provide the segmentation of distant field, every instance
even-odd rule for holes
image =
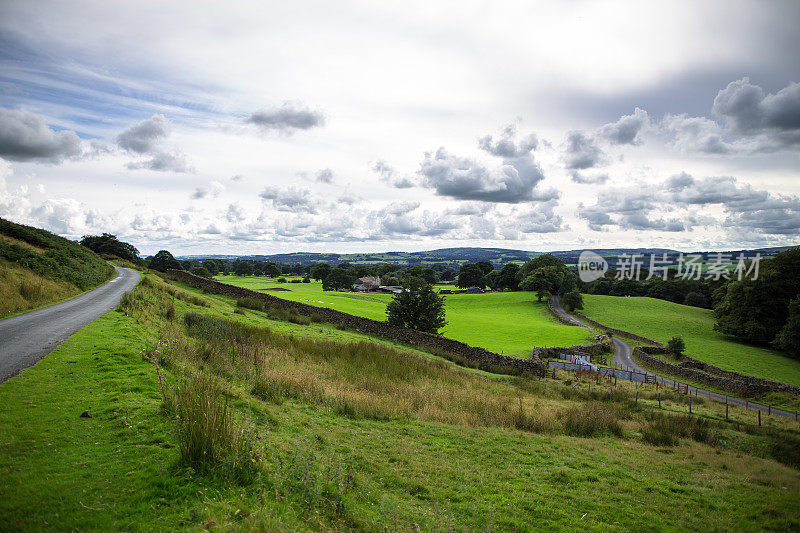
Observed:
[[[685,354],[716,366],[750,375],[800,386],[800,361],[784,356],[779,352],[737,342],[713,330],[714,319],[712,311],[645,297],[620,297],[596,295],[584,295],[584,315],[603,324],[628,331],[662,342],[668,341],[673,335],[682,337],[687,347]]]
[[[446,295],[446,317],[448,324],[442,332],[445,336],[493,351],[510,355],[526,356],[534,346],[565,346],[588,343],[587,335],[584,329],[564,325],[552,318],[543,303],[536,303],[534,295],[528,292],[492,293],[473,295]],[[276,283],[272,278],[260,277],[218,276],[219,281],[255,290],[270,288],[284,288],[290,291],[259,291],[290,300],[303,302],[377,320],[386,320],[385,307],[393,296],[386,294],[363,294],[344,292],[323,292],[320,282],[303,283]]]

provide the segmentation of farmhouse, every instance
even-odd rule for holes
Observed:
[[[353,285],[353,290],[360,292],[366,292],[375,290],[379,288],[381,284],[381,281],[379,277],[371,276],[365,276],[367,277],[358,278]]]

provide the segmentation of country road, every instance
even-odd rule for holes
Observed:
[[[118,273],[117,277],[94,289],[67,301],[6,319],[0,321],[0,384],[23,370],[35,364],[52,351],[62,342],[83,327],[117,306],[123,294],[133,289],[141,277],[137,271],[131,269],[114,267]]]
[[[629,344],[617,337],[612,337],[612,341],[615,347],[614,362],[617,368],[636,373],[654,375],[659,383],[669,387],[675,387],[677,382],[649,371],[637,364],[632,355],[633,351]],[[758,410],[765,413],[769,412],[785,417],[796,417],[795,413],[740,399],[735,397],[709,391],[688,385],[688,393],[723,402]],[[565,311],[561,305],[558,296],[553,295],[552,302],[554,311],[574,325],[594,330],[595,329]]]

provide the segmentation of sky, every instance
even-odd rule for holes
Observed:
[[[486,246],[539,251],[625,247],[665,247],[684,251],[721,250],[800,244],[800,3],[794,1],[538,2],[308,2],[0,1],[0,217],[74,238],[108,231],[147,254],[166,248],[177,255],[420,250],[458,246]]]

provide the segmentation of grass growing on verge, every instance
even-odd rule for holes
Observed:
[[[213,297],[204,308],[168,294],[171,287],[153,278],[131,300],[136,306],[114,311],[79,332],[43,361],[0,387],[0,477],[0,523],[14,529],[118,529],[369,530],[465,531],[555,529],[585,530],[634,529],[794,530],[800,526],[795,510],[800,503],[800,473],[770,460],[778,443],[794,446],[789,430],[712,422],[724,441],[712,447],[687,437],[667,449],[644,443],[641,434],[654,400],[644,393],[635,404],[626,384],[592,383],[563,372],[557,382],[487,376],[387,345],[332,351],[335,339],[363,339],[319,324],[303,325],[233,314],[235,302]],[[172,411],[162,408],[163,400],[152,356],[158,357],[168,392],[187,375],[204,375],[222,389],[234,434],[242,432],[255,465],[252,477],[234,479],[225,468],[227,453],[204,473],[181,460],[181,437]],[[335,402],[294,393],[278,394],[278,403],[262,400],[253,390],[260,367],[278,372],[299,384],[294,391],[314,391],[299,378],[320,378],[324,399],[333,385],[350,402],[361,398],[368,410],[348,412],[337,409]],[[590,438],[569,436],[565,419],[595,420],[599,413],[622,428],[621,438],[603,427]],[[507,405],[509,419],[500,426],[464,397],[478,393]],[[450,412],[464,404],[465,422],[437,422],[436,402],[444,402]],[[411,410],[388,405],[416,388],[421,409]],[[718,406],[707,401],[696,410],[719,416]],[[537,428],[526,420],[540,413],[550,426]],[[678,397],[669,396],[664,410],[683,408]],[[94,418],[78,418],[87,408]]]
[[[800,386],[800,360],[789,358],[775,351],[737,342],[713,330],[714,319],[712,311],[645,297],[620,297],[596,295],[584,295],[584,314],[590,318],[610,327],[621,329],[665,343],[673,336],[681,336],[686,344],[685,354],[721,368],[759,377]]]

